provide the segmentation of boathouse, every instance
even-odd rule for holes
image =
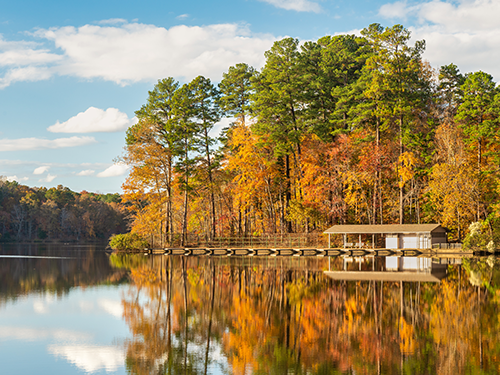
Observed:
[[[375,248],[384,247],[388,249],[427,249],[431,248],[436,244],[447,243],[446,230],[439,224],[387,224],[383,225],[335,225],[325,231],[328,236],[329,247],[331,247],[331,235],[343,235],[342,244],[344,248],[357,248],[370,247]]]

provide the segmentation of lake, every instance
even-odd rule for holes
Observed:
[[[0,246],[0,353],[1,373],[12,374],[500,374],[500,283],[499,260],[494,257],[475,258],[373,257],[196,257],[131,254],[106,254],[102,246],[8,244]]]

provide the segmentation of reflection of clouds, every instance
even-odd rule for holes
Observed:
[[[45,314],[49,312],[48,305],[52,304],[56,301],[55,300],[54,296],[51,294],[44,295],[44,296],[34,300],[33,304],[33,308],[36,314]]]
[[[46,305],[41,301],[34,301],[33,306],[34,311],[39,314],[44,314],[48,312],[48,309]]]
[[[48,349],[49,353],[50,353],[57,357],[63,357],[68,361],[86,372],[91,373],[101,369],[105,369],[108,372],[116,371],[119,367],[124,366],[125,358],[125,354],[123,350],[113,346],[99,346],[77,345],[67,345],[63,346],[57,345],[51,345]]]
[[[82,311],[85,312],[89,312],[93,310],[94,308],[94,303],[89,301],[79,301],[79,305]]]
[[[110,314],[119,319],[121,319],[123,315],[123,309],[122,305],[120,301],[110,300],[104,299],[100,299],[98,302],[100,307]]]
[[[71,341],[77,341],[92,339],[92,335],[82,332],[59,329],[49,330],[7,326],[0,326],[0,339],[12,339],[26,341],[37,341],[50,338],[58,340]]]

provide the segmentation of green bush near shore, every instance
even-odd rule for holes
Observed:
[[[124,234],[120,234],[114,235],[110,238],[109,245],[113,250],[126,251],[141,250],[149,247],[149,243],[139,235],[135,233],[128,233]]]

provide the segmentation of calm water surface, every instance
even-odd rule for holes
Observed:
[[[100,246],[4,245],[0,249],[0,373],[8,374],[500,374],[500,284],[499,261],[495,258],[441,259],[381,257],[352,258],[278,257],[201,257],[122,255],[106,255]]]

